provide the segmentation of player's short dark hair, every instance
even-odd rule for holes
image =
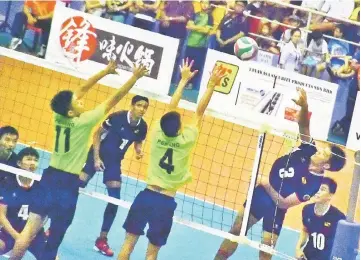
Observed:
[[[149,99],[146,97],[138,95],[136,95],[132,98],[131,103],[133,105],[134,105],[138,102],[140,101],[144,101],[148,103],[149,105]]]
[[[20,161],[26,156],[33,156],[38,159],[40,158],[40,156],[37,150],[31,147],[27,147],[23,149],[19,152],[17,157],[18,161]]]
[[[336,181],[329,177],[324,177],[321,184],[324,184],[328,186],[329,188],[329,192],[333,194],[335,194],[337,189],[337,185]]]
[[[18,137],[19,137],[19,133],[18,133],[17,129],[11,126],[2,126],[4,127],[0,127],[0,140],[5,134],[16,135]]]
[[[169,112],[163,115],[160,122],[161,128],[164,133],[167,137],[176,137],[178,133],[181,126],[181,117],[179,113],[174,111],[170,112]]]
[[[291,29],[290,35],[292,36],[295,34],[293,33],[299,32],[301,35],[301,30],[298,28],[293,28],[295,29]]]
[[[311,34],[311,40],[312,38],[315,42],[316,41],[323,38],[323,35],[321,31],[315,30],[317,31],[313,31]]]
[[[334,172],[341,170],[344,166],[346,162],[346,157],[345,153],[342,149],[335,145],[331,145],[330,150],[331,148],[331,156],[329,160],[330,168],[327,170],[331,171],[335,171]]]
[[[342,34],[344,34],[345,30],[346,30],[346,26],[343,24],[337,24],[336,23],[335,28],[334,30],[339,29]]]
[[[68,113],[71,108],[71,104],[74,93],[72,91],[68,90],[65,90],[58,92],[53,98],[51,101],[51,108],[54,112],[63,116],[68,117]]]

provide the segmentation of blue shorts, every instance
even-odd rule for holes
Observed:
[[[274,234],[279,235],[282,228],[286,212],[286,210],[278,208],[276,206],[272,199],[268,194],[263,186],[258,185],[254,190],[251,206],[250,212],[257,220],[261,220],[263,217],[263,230]]]
[[[105,168],[104,172],[103,173],[103,183],[106,184],[106,182],[111,181],[117,181],[121,182],[121,160],[114,160],[110,159],[102,158]],[[88,155],[87,160],[83,168],[83,172],[84,172],[92,178],[96,172],[96,170],[94,167],[94,155],[92,147],[89,151]]]
[[[137,235],[144,235],[144,229],[147,223],[149,224],[149,228],[147,232],[147,236],[150,242],[154,245],[160,247],[166,244],[172,226],[174,213],[177,206],[177,204],[173,198],[148,189],[140,192],[135,199],[129,211],[123,227],[126,231],[126,232]]]
[[[46,237],[43,229],[37,235],[30,245],[28,249],[28,251],[32,253],[36,259],[40,259],[42,253],[45,247],[46,243]],[[9,251],[13,249],[15,242],[15,240],[4,230],[0,230],[0,240],[4,242],[5,246],[5,250],[2,252],[0,254],[5,254],[9,252]]]
[[[49,167],[43,171],[42,178],[39,185],[34,190],[34,198],[30,206],[30,211],[42,216],[49,216],[55,224],[55,219],[59,225],[69,226],[72,222],[75,213],[79,192],[79,176],[50,167]]]

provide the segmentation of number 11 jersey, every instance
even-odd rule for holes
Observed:
[[[162,130],[160,126],[160,122],[156,122],[151,141],[150,156],[150,162],[148,170],[147,183],[149,185],[155,185],[164,189],[172,191],[176,191],[184,185],[192,180],[192,175],[190,171],[190,158],[191,152],[196,142],[198,135],[198,129],[196,125],[186,125],[180,134],[175,137],[167,137]]]

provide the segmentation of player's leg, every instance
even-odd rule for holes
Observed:
[[[45,248],[46,243],[46,239],[47,239],[44,231],[42,229],[37,235],[35,239],[32,242],[29,248],[29,252],[38,260],[42,259],[42,254]]]
[[[146,253],[146,260],[155,260],[157,259],[160,248],[161,247],[156,246],[149,242],[148,245]]]
[[[3,255],[7,253],[14,247],[15,241],[11,236],[11,235],[6,232],[7,231],[1,230],[0,231],[0,255]]]
[[[174,214],[177,204],[173,198],[150,190],[146,190],[150,204],[149,228],[147,232],[147,236],[149,241],[146,257],[147,260],[155,260],[161,247],[165,245],[172,228]]]
[[[47,217],[31,212],[28,219],[26,224],[20,235],[20,236],[16,241],[11,255],[10,260],[15,260],[22,259],[22,258],[29,247],[32,241],[36,236],[43,226],[46,218]]]
[[[56,193],[52,195],[57,197],[58,203],[54,205],[54,206],[49,213],[49,217],[51,218],[50,231],[51,231],[49,236],[41,259],[44,260],[52,260],[56,258],[57,252],[60,245],[64,237],[67,230],[71,224],[75,215],[76,205],[78,198],[78,194],[79,194],[77,189],[71,190],[58,189]],[[72,178],[75,182],[77,180]]]
[[[94,249],[98,251],[107,256],[113,256],[114,253],[109,246],[107,241],[107,237],[112,225],[114,221],[118,210],[118,206],[112,203],[108,203],[105,209],[103,219],[100,235],[96,240]],[[103,181],[106,185],[109,196],[116,199],[120,199],[121,176],[120,167],[120,162],[116,162],[112,167],[110,164],[105,163],[104,179]]]
[[[149,200],[145,191],[141,191],[136,197],[129,211],[126,219],[122,227],[126,230],[126,237],[124,242],[121,248],[121,250],[118,256],[118,260],[128,260],[140,235],[144,235],[144,229],[148,221],[148,216],[151,209],[149,205]]]
[[[267,193],[265,189],[261,186],[257,186],[254,190],[252,198],[251,207],[247,227],[247,231],[264,216],[266,211],[271,207],[272,209],[273,202]],[[234,253],[238,246],[238,242],[233,242],[229,239],[225,239],[222,243],[216,255],[215,260],[220,260],[227,259]],[[241,208],[231,229],[229,232],[234,235],[239,236],[240,234],[244,213],[246,202],[245,202],[242,208]]]
[[[224,239],[215,257],[215,260],[219,260],[228,259],[235,252],[237,248],[239,243],[238,242],[234,242],[228,239]],[[243,208],[239,211],[237,216],[229,233],[234,234],[232,235],[239,236],[240,234],[241,229],[244,213],[244,207],[241,207]],[[260,220],[258,219],[251,214],[250,213],[247,227],[247,231],[255,224]]]
[[[94,166],[94,158],[93,151],[94,150],[90,149],[87,159],[82,171],[79,175],[80,187],[85,188],[88,183],[93,176],[95,175],[96,171],[95,167]]]
[[[126,235],[125,240],[123,244],[120,252],[117,259],[120,260],[129,260],[130,258],[131,253],[132,253],[137,242],[139,238],[139,235],[132,234],[127,232]]]
[[[275,247],[282,228],[284,219],[285,217],[286,211],[278,208],[274,205],[273,209],[268,210],[264,217],[263,222],[263,230],[262,243],[271,247]],[[270,260],[273,256],[269,254],[262,251],[260,251],[259,254],[259,259],[262,260]]]
[[[269,245],[267,246],[275,247],[276,243],[278,239],[278,235],[275,234],[270,232],[264,231],[263,230],[262,239],[262,244]],[[271,260],[273,256],[265,252],[261,251],[259,253],[259,259],[262,260]]]

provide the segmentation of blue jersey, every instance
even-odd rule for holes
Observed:
[[[304,207],[302,212],[302,216],[303,224],[307,231],[309,235],[309,239],[304,249],[304,252],[308,260],[328,260],[330,256],[338,222],[343,219],[345,219],[345,215],[335,207],[331,206],[327,212],[324,216],[319,216],[315,214],[314,210],[315,204],[309,204]]]
[[[0,189],[5,187],[5,184],[9,178],[15,179],[15,175],[5,171],[0,170]],[[5,161],[0,160],[0,163],[5,164],[9,166],[15,167],[19,167],[17,165],[17,154],[13,152],[12,153],[9,158]]]
[[[310,160],[311,156],[317,152],[316,147],[312,144],[307,144],[303,143],[298,148],[290,154],[281,157],[276,160],[273,165],[269,177],[269,182],[274,189],[279,192],[281,196],[285,198],[294,193],[295,193],[301,202],[307,201],[318,192],[320,186],[323,178],[323,174],[310,173],[308,167],[309,169]]]
[[[29,210],[29,206],[32,202],[32,199],[35,199],[34,192],[33,192],[37,184],[34,183],[32,187],[26,190],[19,185],[16,180],[12,180],[7,182],[7,189],[0,194],[0,204],[7,205],[7,218],[15,230],[21,232],[25,225],[28,218],[30,212]]]
[[[130,113],[127,111],[121,111],[112,114],[103,122],[102,127],[108,132],[102,138],[100,149],[100,155],[103,160],[111,159],[115,159],[119,160],[123,159],[126,152],[130,145],[134,142],[139,142],[143,141],[146,137],[147,131],[147,126],[146,122],[142,119],[140,119],[136,126],[130,126]]]

